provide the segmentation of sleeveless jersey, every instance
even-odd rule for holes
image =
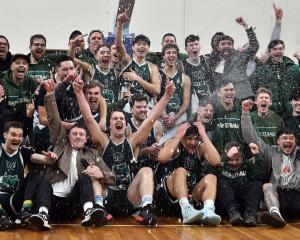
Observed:
[[[209,85],[211,81],[212,81],[208,70],[206,66],[205,60],[203,56],[200,56],[200,61],[198,65],[193,64],[186,60],[183,63],[185,71],[185,72],[191,79],[191,86],[192,94],[197,94],[198,99],[202,99],[202,98],[210,96],[210,89]]]
[[[129,142],[126,138],[122,143],[116,144],[109,140],[109,141],[103,152],[102,157],[105,162],[109,168],[113,171],[116,176],[116,186],[110,188],[117,190],[123,190],[128,188],[133,179],[136,172],[137,167],[137,163],[134,157],[133,151],[131,146]]]
[[[138,164],[140,168],[143,167],[150,167],[154,170],[157,164],[157,161],[154,162],[151,157],[152,156],[145,156],[141,158],[139,156],[138,159]],[[140,146],[140,149],[142,149],[146,147],[150,147],[155,141],[156,143],[154,132],[154,130],[153,127],[148,137],[144,143]],[[132,117],[128,122],[131,128],[132,133],[136,132],[137,130],[137,129],[133,122],[133,121]]]
[[[95,68],[95,72],[93,78],[94,80],[98,80],[104,87],[102,93],[102,95],[105,99],[108,104],[111,104],[118,100],[119,87],[117,81],[115,74],[113,69],[111,69],[107,72],[104,72],[99,69],[97,65]]]
[[[152,95],[146,92],[144,88],[135,81],[126,81],[123,76],[124,71],[125,72],[129,72],[130,70],[131,69],[136,72],[136,74],[144,80],[150,83],[151,83],[151,71],[150,64],[147,62],[142,63],[141,65],[137,63],[133,58],[131,62],[126,68],[125,66],[125,68],[119,79],[120,85],[120,90],[123,87],[128,89],[129,88],[131,93],[133,94],[137,92],[147,95],[150,98],[148,99],[152,98]]]
[[[169,77],[170,80],[172,80],[176,88],[176,89],[169,102],[165,110],[166,114],[171,115],[172,115],[176,114],[179,110],[183,102],[183,83],[182,85],[183,80],[182,76],[183,76],[182,72],[178,71],[177,72],[173,77]],[[162,92],[160,96],[161,98],[163,94],[164,94],[166,85],[167,77],[167,76],[164,72],[160,70],[161,77],[162,81]]]

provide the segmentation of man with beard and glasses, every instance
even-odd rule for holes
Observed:
[[[110,105],[114,103],[118,100],[119,88],[116,75],[114,69],[111,69],[110,66],[112,56],[111,55],[111,51],[110,46],[106,45],[101,45],[96,51],[96,55],[97,65],[94,66],[94,72],[93,79],[98,81],[102,84],[103,88],[102,91],[102,95],[106,101],[108,105]]]
[[[289,97],[293,89],[300,86],[300,70],[299,66],[294,63],[294,61],[284,55],[285,45],[283,41],[279,39],[270,41],[268,45],[268,49],[270,53],[270,57],[266,63],[256,68],[250,79],[253,91],[255,91],[260,87],[265,87],[270,89],[272,93],[272,104],[271,108],[274,112],[280,116],[284,116],[284,114],[292,112],[291,106],[289,102]]]
[[[0,36],[0,74],[5,71],[9,69],[11,64],[12,56],[12,55],[9,50],[9,42],[7,38],[5,36],[1,35]]]
[[[295,132],[287,127],[276,133],[276,145],[268,145],[258,136],[252,123],[249,111],[252,105],[251,100],[247,100],[242,103],[243,114],[242,112],[242,129],[243,135],[247,143],[256,143],[260,152],[264,159],[264,170],[266,177],[270,176],[269,181],[263,185],[263,190],[265,203],[269,211],[261,216],[261,221],[276,227],[283,227],[287,224],[284,219],[294,219],[300,217],[300,155],[299,148],[296,144]]]
[[[220,35],[217,39],[217,51],[218,55],[214,54],[213,57],[213,61],[209,60],[211,70],[213,74],[214,85],[218,86],[222,78],[232,79],[236,89],[236,97],[240,99],[245,99],[253,96],[253,92],[251,90],[251,86],[248,78],[246,72],[248,60],[253,58],[257,52],[259,48],[259,44],[257,39],[253,28],[246,23],[243,17],[236,18],[237,23],[245,28],[249,40],[249,44],[248,48],[241,52],[234,49],[234,41],[232,37],[228,35]]]
[[[153,172],[151,168],[147,167],[138,168],[137,162],[140,146],[147,138],[154,124],[169,101],[175,89],[174,85],[171,83],[167,85],[164,96],[160,100],[155,106],[149,116],[143,122],[136,132],[126,137],[127,121],[123,111],[114,109],[109,115],[109,121],[110,135],[109,137],[101,131],[96,122],[93,118],[86,100],[82,91],[83,82],[78,78],[74,83],[74,87],[79,106],[95,145],[98,147],[100,154],[107,165],[117,176],[116,186],[107,188],[107,195],[105,201],[105,206],[108,211],[114,215],[121,216],[126,216],[131,215],[138,206],[140,210],[135,219],[141,224],[148,226],[155,226],[157,223],[157,218],[154,212],[152,202],[153,202],[154,180]]]
[[[200,51],[201,49],[199,36],[193,35],[188,35],[185,40],[185,49],[189,56],[189,58],[183,61],[184,71],[191,79],[191,114],[196,113],[199,101],[205,97],[209,97],[211,93],[211,89],[213,89],[213,83],[212,76],[204,56],[200,56]]]
[[[270,90],[260,86],[256,93],[256,98],[255,103],[257,110],[251,113],[252,122],[256,130],[259,137],[264,140],[266,144],[272,145],[276,144],[276,133],[285,127],[283,119],[272,111],[270,109],[272,102],[272,94]]]

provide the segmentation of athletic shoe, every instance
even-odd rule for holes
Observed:
[[[232,226],[236,226],[241,225],[245,222],[244,221],[239,210],[235,207],[232,208],[228,211],[229,221]]]
[[[269,225],[273,226],[277,228],[281,228],[285,226],[286,224],[286,222],[282,217],[278,211],[273,211],[270,213],[271,212],[266,212],[262,213],[261,218],[261,222],[266,224]]]
[[[184,209],[182,213],[183,218],[183,222],[184,224],[193,223],[197,221],[202,219],[204,214],[204,213],[200,211],[193,208],[193,206],[189,205],[187,205]]]
[[[253,227],[257,226],[257,215],[254,213],[245,212],[243,216],[244,216],[244,225],[247,227]]]
[[[136,221],[141,224],[147,226],[156,226],[157,224],[157,217],[154,213],[153,207],[152,204],[147,204],[149,205],[144,206],[140,211],[136,217]]]
[[[0,230],[3,231],[11,227],[13,223],[8,216],[5,213],[1,215],[0,218]]]
[[[30,224],[35,227],[41,230],[46,231],[51,229],[51,227],[49,223],[49,217],[47,213],[43,212],[40,212],[36,214],[32,214],[29,219]]]
[[[16,224],[19,225],[24,226],[28,226],[29,224],[29,219],[32,214],[31,213],[31,209],[25,209],[21,211],[18,215],[15,221]]]
[[[95,208],[90,208],[86,210],[84,214],[84,218],[81,222],[81,225],[85,227],[90,227],[94,225],[99,226],[105,225],[104,224],[104,215],[105,211],[104,207],[101,206],[100,208],[100,206]]]
[[[203,225],[214,226],[218,226],[221,221],[221,217],[214,212],[214,208],[202,208],[204,209],[200,210],[203,214],[203,218],[201,219],[201,223],[205,224]]]

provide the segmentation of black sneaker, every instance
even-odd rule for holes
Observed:
[[[154,212],[152,204],[148,204],[142,208],[141,209],[139,213],[136,217],[136,221],[143,225],[148,226],[156,226],[157,224],[157,218]]]
[[[90,208],[86,210],[84,214],[84,218],[81,223],[81,225],[85,227],[89,227],[93,226],[93,224],[97,226],[101,226],[105,224],[105,211],[104,207],[100,206],[95,208]]]
[[[49,218],[48,214],[44,212],[39,212],[41,213],[33,214],[31,215],[29,219],[29,223],[33,226],[41,230],[46,231],[51,229],[51,227],[49,223]]]
[[[269,212],[263,212],[261,216],[261,222],[271,226],[273,226],[277,228],[281,228],[285,226],[286,224],[286,222],[282,217],[277,211],[272,211],[271,213]]]
[[[253,227],[257,226],[257,215],[254,213],[249,213],[245,212],[244,215],[244,225],[247,227]]]
[[[228,211],[229,221],[232,226],[238,226],[243,224],[244,222],[244,220],[241,215],[240,211],[236,208],[234,208],[236,207],[232,208]]]
[[[8,216],[5,213],[1,215],[0,218],[0,230],[3,231],[11,227],[13,223]]]
[[[19,225],[24,226],[28,226],[29,224],[29,219],[32,214],[31,213],[31,209],[25,209],[21,211],[18,215],[15,221],[16,224]]]

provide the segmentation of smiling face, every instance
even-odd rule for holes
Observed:
[[[8,45],[8,43],[6,39],[2,37],[0,37],[0,61],[4,61],[6,58],[9,50]]]
[[[137,42],[132,46],[134,55],[138,58],[145,58],[149,51],[149,49],[150,47],[146,41],[142,41],[142,40]]]
[[[19,85],[23,83],[25,76],[28,70],[29,66],[27,62],[24,58],[18,58],[14,60],[11,65],[12,76],[13,82],[17,85]]]
[[[103,38],[103,34],[102,34],[99,32],[93,32],[90,36],[88,41],[90,50],[91,50],[91,52],[95,53],[97,49],[98,49],[100,45],[102,45],[104,40]]]
[[[221,40],[218,44],[217,50],[218,50],[221,56],[225,59],[226,59],[231,56],[234,49],[233,42],[230,40],[224,39],[226,40]]]
[[[69,140],[70,144],[74,149],[78,150],[82,149],[87,141],[87,139],[86,130],[82,128],[76,127],[75,127],[71,129],[69,135]]]
[[[145,101],[135,101],[132,108],[131,107],[133,117],[138,121],[144,121],[147,117],[147,108],[148,110],[147,102]]]
[[[256,99],[255,103],[257,107],[259,115],[266,116],[269,110],[269,109],[272,104],[271,96],[267,93],[264,92],[260,93],[259,93]]]
[[[105,46],[101,46],[97,51],[96,55],[96,59],[98,63],[98,67],[99,65],[101,69],[108,69],[111,59],[111,52],[109,48],[110,47]]]
[[[233,84],[231,83],[230,83],[226,85],[221,87],[218,92],[218,95],[221,102],[222,103],[226,105],[232,105],[235,97],[235,89]]]
[[[46,51],[46,43],[44,39],[42,38],[34,38],[32,44],[29,48],[32,55],[37,62],[41,60],[45,55]]]
[[[292,99],[290,102],[292,106],[293,110],[293,116],[300,116],[300,98],[296,99]]]
[[[200,106],[198,107],[197,116],[197,122],[200,122],[205,125],[206,124],[210,123],[212,120],[214,111],[213,106],[213,105],[209,103],[205,106]]]
[[[5,132],[3,136],[4,136],[6,149],[10,154],[16,151],[17,151],[21,144],[23,140],[23,132],[22,128],[20,128],[10,127],[7,132]]]
[[[275,63],[279,63],[283,61],[284,51],[285,49],[283,44],[277,44],[277,45],[271,48],[270,50],[270,54],[271,60]]]
[[[178,57],[178,53],[177,49],[171,47],[171,48],[166,49],[163,57],[164,60],[166,65],[170,67],[172,67],[176,66],[176,64]]]
[[[282,151],[285,155],[290,155],[294,150],[296,146],[296,139],[294,134],[290,134],[282,133],[277,140],[277,144],[278,144]]]

